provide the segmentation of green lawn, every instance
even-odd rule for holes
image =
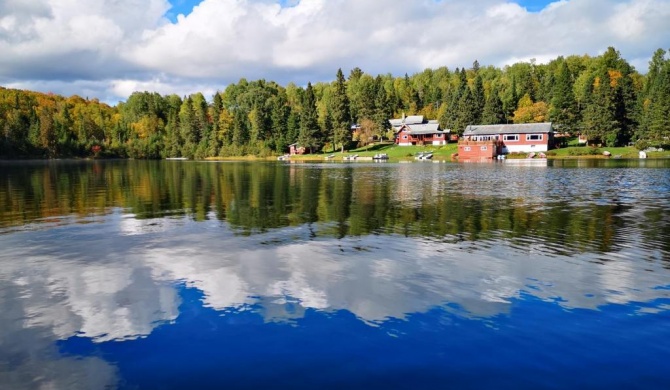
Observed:
[[[391,158],[403,159],[404,158],[413,158],[417,153],[422,152],[432,151],[435,157],[446,158],[450,158],[452,153],[458,153],[458,148],[456,143],[452,143],[442,146],[399,146],[392,143],[378,143],[352,150],[344,154],[357,154],[360,156],[373,156],[378,153],[386,153]]]
[[[596,158],[598,157],[607,158],[602,154],[606,151],[610,152],[612,156],[619,156],[622,158],[638,158],[638,150],[633,147],[596,147],[598,148],[587,146],[572,146],[553,150],[552,150],[547,153],[548,157],[553,158]]]
[[[333,160],[342,160],[343,156],[348,156],[356,154],[360,157],[371,157],[378,153],[386,153],[393,160],[412,160],[416,154],[420,152],[432,151],[434,155],[433,159],[438,160],[450,160],[452,155],[458,152],[458,147],[456,142],[442,146],[400,146],[390,143],[376,143],[363,147],[346,151],[343,154],[338,151],[334,153],[325,153],[297,156],[290,156],[294,160],[322,160],[327,156],[334,155]],[[595,148],[587,146],[571,146],[552,150],[546,153],[548,158],[562,159],[583,158],[609,158],[603,155],[603,151],[609,151],[612,157],[618,156],[621,158],[638,158],[638,150],[633,147],[615,147],[611,148],[605,147]],[[648,153],[648,158],[670,158],[670,151],[664,152],[654,152]]]

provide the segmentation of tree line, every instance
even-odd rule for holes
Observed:
[[[95,99],[62,96],[0,87],[0,157],[84,157],[94,155],[151,159],[170,157],[202,158],[220,156],[285,154],[290,144],[297,143],[313,151],[344,149],[361,140],[352,138],[351,124],[359,124],[366,136],[393,139],[388,119],[406,114],[439,120],[441,127],[460,135],[469,124],[527,123],[551,121],[558,132],[583,135],[607,146],[619,146],[635,142],[653,145],[670,144],[670,58],[665,50],[659,49],[653,55],[646,76],[639,73],[611,46],[600,57],[578,56],[559,57],[546,64],[538,64],[533,60],[499,68],[491,66],[482,67],[476,60],[471,67],[428,69],[410,76],[396,77],[390,74],[372,76],[355,67],[346,78],[340,68],[333,82],[308,83],[305,88],[291,83],[283,87],[274,81],[242,79],[217,93],[208,101],[201,92],[182,97],[151,92],[137,92],[116,106],[110,106]]]

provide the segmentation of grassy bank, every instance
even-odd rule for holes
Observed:
[[[381,153],[387,154],[391,160],[413,160],[415,155],[420,152],[433,151],[433,160],[451,160],[452,155],[458,152],[457,143],[452,143],[442,146],[400,146],[390,143],[378,143],[340,153],[340,151],[291,156],[290,160],[309,161],[324,161],[328,155],[335,161],[340,161],[347,156],[357,155],[361,157],[372,157],[376,154]],[[552,150],[546,153],[549,159],[578,159],[639,158],[639,151],[633,147],[619,147],[613,148],[601,147],[597,148],[586,146],[571,146]],[[209,158],[206,160],[276,160],[277,156],[264,157],[250,156],[232,156],[228,157]],[[648,158],[670,158],[670,151],[647,153]],[[604,155],[605,150],[611,153],[610,158]]]
[[[627,147],[602,147],[580,146],[572,146],[564,148],[556,149],[547,152],[547,157],[557,159],[573,159],[596,158],[639,158],[639,152],[636,148],[631,146]],[[647,154],[648,158],[670,158],[670,151],[666,151],[662,152],[648,152]],[[604,155],[605,151],[611,153],[610,157]]]
[[[291,156],[291,160],[323,160],[327,156],[333,156],[332,160],[341,160],[347,156],[357,155],[360,157],[372,157],[376,154],[383,153],[387,154],[391,160],[412,160],[417,153],[430,151],[433,152],[433,159],[445,160],[450,159],[452,154],[457,153],[458,149],[456,143],[440,146],[398,146],[392,143],[377,143],[363,147],[345,151],[344,153],[337,151],[333,153],[325,153],[297,156]]]

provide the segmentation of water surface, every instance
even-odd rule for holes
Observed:
[[[510,164],[390,163],[313,164],[114,161],[0,162],[0,388],[66,388],[70,389],[275,388],[668,388],[670,381],[670,245],[670,163],[666,161],[611,160],[607,161],[550,161],[548,166],[514,166]]]

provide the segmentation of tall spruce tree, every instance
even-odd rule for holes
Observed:
[[[453,129],[451,130],[454,131],[455,130],[457,134],[462,135],[464,131],[467,126],[475,124],[476,115],[475,112],[475,102],[470,88],[466,88],[465,92],[462,96],[458,103],[458,108],[456,121]]]
[[[584,134],[592,141],[604,143],[608,146],[615,146],[621,127],[615,115],[615,109],[613,99],[613,90],[609,72],[603,71],[596,76],[592,78],[592,81],[588,87],[590,92],[587,97],[586,106],[584,110],[582,125]]]
[[[309,149],[311,154],[322,145],[322,140],[320,136],[320,128],[318,122],[318,116],[314,91],[311,83],[308,83],[303,99],[302,110],[300,120],[300,132],[298,138],[298,143],[302,146]]]
[[[482,119],[483,112],[486,101],[483,83],[481,75],[477,71],[474,81],[472,91],[473,99],[475,107],[474,108],[474,114],[473,123],[476,124],[481,123]]]
[[[377,92],[375,100],[375,109],[374,120],[377,131],[381,139],[383,135],[385,135],[390,128],[390,121],[392,113],[387,93],[381,76],[377,76],[376,80],[376,86]]]
[[[647,85],[645,89],[645,95],[640,113],[641,117],[640,122],[641,131],[640,132],[641,137],[655,144],[668,144],[670,136],[670,59],[665,59],[666,53],[663,49],[659,49],[655,53],[650,62]]]
[[[559,66],[558,74],[553,87],[551,105],[549,113],[549,118],[561,132],[571,133],[576,130],[578,116],[577,105],[573,90],[573,85],[571,75],[567,65],[564,60]]]
[[[197,145],[198,138],[194,124],[192,104],[192,99],[190,95],[184,99],[180,108],[179,115],[179,121],[180,137],[183,142],[181,150],[181,155],[185,157],[192,158],[194,157]]]
[[[347,95],[347,88],[344,76],[342,70],[338,69],[332,92],[330,110],[330,115],[332,122],[333,131],[334,135],[333,140],[333,147],[340,145],[342,152],[351,135],[350,132],[351,120],[349,99]]]
[[[505,114],[502,101],[500,98],[498,89],[495,85],[491,91],[485,103],[482,115],[481,124],[488,125],[498,124],[502,124],[506,122]]]

